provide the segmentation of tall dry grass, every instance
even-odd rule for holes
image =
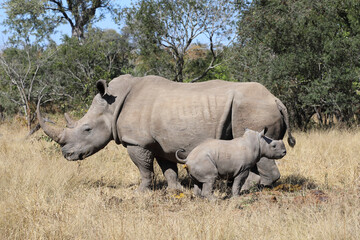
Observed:
[[[139,183],[139,172],[128,156],[125,149],[112,143],[95,155],[81,162],[68,162],[62,156],[57,145],[48,141],[40,131],[28,139],[24,139],[27,130],[17,124],[5,123],[0,126],[0,222],[0,239],[7,239],[248,239],[360,239],[360,185],[359,181],[360,165],[360,130],[350,131],[333,130],[324,132],[294,133],[298,143],[294,149],[288,148],[288,155],[283,159],[278,161],[282,177],[275,189],[249,193],[233,199],[224,198],[228,192],[223,183],[219,182],[216,194],[222,199],[210,202],[206,200],[193,197],[185,170],[180,168],[180,177],[185,187],[183,197],[173,192],[167,192],[164,187],[164,178],[156,165],[155,190],[144,195],[133,192]]]

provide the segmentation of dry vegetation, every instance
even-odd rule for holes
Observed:
[[[207,239],[360,239],[360,147],[360,130],[345,131],[335,130],[323,132],[295,133],[297,144],[294,149],[288,148],[288,155],[278,162],[283,177],[274,189],[249,193],[233,199],[226,198],[228,191],[223,181],[219,183],[216,193],[221,200],[210,202],[206,200],[192,197],[189,181],[183,168],[179,168],[182,181],[185,187],[183,195],[165,190],[165,183],[158,167],[156,166],[155,190],[145,194],[138,194],[134,192],[139,182],[139,173],[129,158],[125,149],[112,143],[103,150],[86,160],[79,162],[68,162],[62,156],[57,145],[47,139],[40,131],[25,141],[26,130],[17,123],[3,123],[0,127],[0,239]]]

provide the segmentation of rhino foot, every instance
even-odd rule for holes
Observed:
[[[145,186],[141,184],[140,185],[135,191],[137,193],[144,193],[152,191],[150,190],[152,189],[148,186]]]
[[[176,181],[177,182],[168,182],[167,190],[176,190],[183,191],[184,189],[182,185],[181,186],[180,182]]]

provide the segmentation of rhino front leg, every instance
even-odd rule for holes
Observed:
[[[244,183],[249,174],[249,170],[245,170],[247,171],[240,172],[234,179],[232,187],[232,197],[240,196],[239,195],[239,194],[241,187]]]
[[[150,189],[151,186],[153,182],[154,174],[153,165],[154,157],[151,151],[148,150],[138,146],[128,146],[127,149],[129,155],[131,159],[134,163],[139,169],[141,177],[141,181],[140,185],[137,190],[138,191],[142,192]]]
[[[266,186],[270,186],[277,181],[280,177],[280,173],[278,168],[275,162],[275,160],[263,157],[260,160],[257,164],[257,169],[261,178],[260,183],[262,185]]]
[[[183,188],[182,187],[178,179],[178,171],[177,164],[168,160],[164,158],[159,158],[157,157],[156,159],[167,181],[169,190],[170,189],[176,189],[180,190]]]

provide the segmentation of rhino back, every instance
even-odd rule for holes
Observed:
[[[219,87],[215,84],[209,87],[204,86],[204,84],[184,84],[167,81],[144,81],[133,89],[126,102],[118,120],[118,124],[121,134],[124,139],[132,139],[140,145],[144,146],[157,142],[165,152],[174,152],[181,146],[195,146],[206,138],[219,138],[222,129],[219,123],[227,103],[230,107],[232,97],[228,95],[231,94],[231,89],[224,89],[219,91]]]

